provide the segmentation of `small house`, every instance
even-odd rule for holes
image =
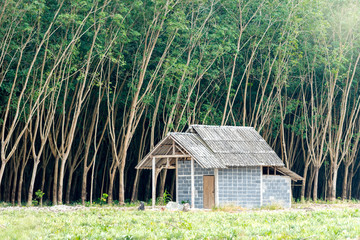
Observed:
[[[176,199],[177,203],[189,202],[192,208],[210,208],[223,205],[236,205],[248,208],[260,207],[265,205],[276,204],[285,207],[291,207],[291,180],[296,181],[304,179],[285,167],[283,162],[274,151],[254,128],[250,127],[222,126],[192,125],[185,133],[170,133],[155,146],[135,168],[140,169],[152,169],[152,198],[154,207],[156,196],[156,177],[163,168],[176,169]]]

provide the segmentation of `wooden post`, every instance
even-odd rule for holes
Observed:
[[[153,157],[152,162],[152,208],[155,209],[156,195],[156,170],[155,157]]]
[[[175,185],[176,192],[176,202],[179,203],[178,194],[178,158],[176,158],[176,184],[175,182],[176,186]]]
[[[260,206],[263,206],[263,186],[262,188],[263,180],[263,173],[264,169],[263,171],[263,166],[260,166]]]
[[[218,207],[219,205],[219,193],[218,189],[219,191],[218,184],[218,169],[214,169],[215,181],[215,206]]]
[[[195,207],[195,189],[194,172],[194,160],[191,156],[191,208],[194,209]]]

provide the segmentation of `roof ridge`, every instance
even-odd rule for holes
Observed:
[[[179,135],[195,135],[193,134],[199,135],[197,133],[183,132],[170,132],[166,135],[174,135],[172,134]]]
[[[197,124],[193,124],[189,126],[189,128],[194,127],[198,127],[196,126],[203,127],[218,128],[249,128],[254,129],[254,127],[250,126],[240,126],[224,125],[209,125]]]

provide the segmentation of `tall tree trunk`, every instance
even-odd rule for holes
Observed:
[[[45,181],[46,177],[46,165],[42,167],[43,170],[42,174],[41,187],[41,191],[44,192]],[[43,203],[43,196],[40,200],[40,204],[42,207]],[[50,182],[49,183],[50,185]]]
[[[82,179],[82,186],[81,197],[82,205],[85,205],[86,197],[87,190],[86,192],[87,185],[87,178],[88,170],[89,170],[86,166],[86,162],[84,162],[84,165]]]
[[[17,165],[16,167],[15,165],[14,172],[13,183],[11,197],[11,202],[13,206],[15,205],[16,193],[17,183],[18,175],[19,165]]]
[[[1,167],[0,170],[0,187],[1,185],[1,184],[4,172],[7,161],[2,161]]]
[[[308,171],[309,163],[305,163],[304,171],[303,176],[304,180],[302,181],[301,194],[301,201],[303,202],[305,199],[305,193],[306,185],[307,175]]]
[[[139,182],[141,174],[141,169],[137,169],[136,172],[136,174],[133,186],[133,190],[131,200],[131,202],[134,202],[138,200],[138,192]]]
[[[325,200],[331,200],[332,188],[332,169],[330,166],[329,171],[329,172],[327,175],[325,170],[325,192],[326,190]]]
[[[60,170],[59,177],[58,194],[58,204],[61,205],[63,204],[63,186],[64,182],[65,168],[66,161],[65,160],[61,160],[60,163]]]
[[[92,204],[93,200],[94,190],[94,183],[96,183],[98,174],[98,171],[100,164],[96,165],[96,161],[94,161],[94,163],[92,167],[91,181],[90,192],[90,197],[89,195],[90,200],[90,204]],[[94,170],[96,169],[97,171]]]
[[[120,205],[124,205],[125,204],[125,159],[123,159],[123,161],[124,163],[121,163],[119,170],[119,203]]]
[[[344,175],[343,179],[342,192],[342,200],[345,200],[347,198],[347,194],[348,178],[349,166],[350,166],[349,164],[345,164]]]
[[[349,177],[348,182],[348,199],[350,199],[351,201],[352,197],[352,182],[354,175],[354,171],[355,161],[353,161],[351,165]]]
[[[311,199],[311,196],[314,178],[315,174],[313,165],[311,165],[310,170],[310,177],[307,185],[306,196],[307,199]]]
[[[24,171],[26,166],[26,162],[24,161],[23,160],[20,172],[19,180],[18,189],[18,194],[17,198],[18,197],[17,201],[18,206],[21,206],[21,202],[22,190],[24,175]]]
[[[71,165],[69,171],[69,176],[67,184],[65,199],[66,204],[70,204],[70,193],[72,182],[73,175],[74,171],[74,167],[75,166]],[[76,186],[75,184],[74,186]]]
[[[103,171],[102,177],[101,188],[100,192],[100,196],[102,196],[104,192],[104,189],[106,189],[105,184],[105,177],[107,168],[107,164],[105,164]]]
[[[319,171],[320,167],[318,166],[314,166],[314,173],[315,171],[314,179],[313,194],[313,200],[316,201],[317,201],[318,193],[318,185]]]
[[[53,182],[53,205],[57,205],[58,202],[57,197],[58,181],[58,170],[59,156],[56,156],[54,167]]]
[[[160,179],[159,194],[160,198],[161,196],[162,198],[165,190],[165,186],[167,174],[167,169],[163,169],[162,174],[160,174]]]
[[[332,184],[331,199],[329,200],[334,201],[336,200],[336,193],[337,181],[338,171],[338,167],[336,164],[333,168],[333,175]]]
[[[40,162],[38,159],[34,159],[34,163],[33,168],[32,175],[29,188],[28,195],[27,206],[31,206],[32,205],[33,193],[35,180],[38,166]]]
[[[115,178],[116,168],[110,172],[109,181],[108,194],[107,192],[108,196],[108,204],[112,204],[113,202],[113,192],[114,182]]]

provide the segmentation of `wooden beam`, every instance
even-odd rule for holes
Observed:
[[[195,159],[191,158],[191,208],[194,209],[195,207],[195,188],[194,171],[194,160]]]
[[[166,168],[170,167],[170,163],[169,158],[168,156],[166,164]]]
[[[153,157],[152,162],[152,208],[155,209],[156,195],[156,172],[155,157]]]
[[[186,154],[185,151],[184,151],[177,145],[176,144],[176,149],[180,151],[181,153]]]
[[[163,169],[174,169],[177,167],[173,165],[168,166],[164,165],[161,165],[160,168]]]
[[[188,158],[192,156],[188,155],[152,155],[149,157],[156,158]]]
[[[173,149],[173,155],[175,155],[175,141],[173,139],[172,151]]]

